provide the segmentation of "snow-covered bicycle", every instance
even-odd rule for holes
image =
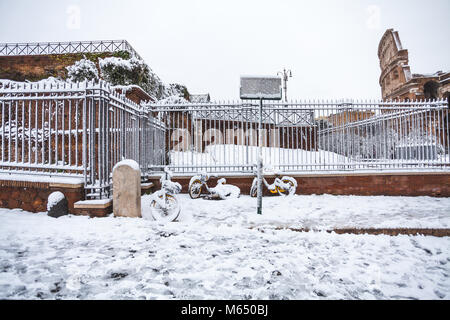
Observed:
[[[180,193],[182,188],[180,184],[176,182],[172,182],[171,179],[173,175],[171,171],[166,167],[164,169],[164,173],[160,179],[161,185],[161,190],[159,190],[153,194],[153,198],[150,204],[152,217],[157,221],[164,222],[170,222],[176,220],[181,212],[181,208],[177,199],[176,194]]]
[[[226,184],[226,179],[224,178],[219,179],[215,187],[209,187],[207,183],[210,177],[207,173],[202,172],[197,175],[192,177],[189,184],[189,194],[192,199],[196,199],[200,197],[203,191],[208,192],[204,199],[221,199],[223,200],[231,198],[236,198],[240,196],[240,190],[237,186]]]
[[[289,176],[283,176],[280,178],[281,174],[275,171],[275,178],[273,183],[271,184],[268,183],[264,176],[262,178],[263,185],[268,189],[270,193],[274,194],[278,194],[284,196],[292,195],[295,194],[297,186],[297,181],[293,178]],[[258,180],[255,176],[250,190],[251,197],[257,197],[257,184]],[[258,173],[255,171],[255,175]]]

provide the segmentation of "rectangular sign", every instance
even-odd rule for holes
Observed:
[[[253,99],[276,100],[281,100],[282,96],[282,86],[281,77],[273,76],[241,76],[240,81],[240,99]]]

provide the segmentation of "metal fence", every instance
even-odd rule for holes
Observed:
[[[450,170],[449,147],[449,111],[447,101],[375,102],[343,100],[339,101],[277,102],[265,102],[262,117],[263,129],[262,140],[264,165],[277,171],[298,173],[307,172],[370,170]],[[241,102],[233,102],[198,104],[176,104],[166,105],[150,104],[149,107],[166,123],[167,129],[166,141],[168,156],[167,162],[174,172],[190,174],[200,171],[206,171],[220,173],[245,173],[252,172],[256,165],[258,154],[258,111],[259,101]]]
[[[100,40],[98,41],[82,41],[60,42],[49,42],[27,43],[6,43],[0,44],[0,56],[27,55],[63,54],[78,53],[94,53],[109,52],[128,51],[133,56],[141,59],[137,52],[134,49],[126,40]]]
[[[449,110],[447,101],[389,102],[334,101],[330,102],[265,102],[263,107],[261,141],[258,133],[259,101],[246,101],[198,104],[158,104],[138,105],[118,93],[106,83],[102,81],[98,83],[57,84],[33,83],[22,84],[11,82],[0,87],[0,173],[20,173],[30,175],[72,176],[84,178],[87,199],[111,197],[111,175],[114,164],[123,159],[135,159],[140,165],[143,177],[150,175],[167,165],[175,172],[189,175],[201,171],[232,174],[250,173],[254,171],[258,156],[258,144],[262,144],[264,165],[275,170],[295,173],[367,170],[450,171],[449,142]]]
[[[123,159],[134,159],[140,164],[142,175],[148,175],[151,167],[164,164],[165,125],[149,113],[145,107],[136,104],[112,89],[109,85],[102,81],[98,83],[59,84],[55,85],[43,84],[23,84],[11,83],[6,87],[0,88],[0,173],[18,173],[30,175],[42,175],[80,177],[84,177],[87,198],[105,198],[111,195],[111,174],[114,164]]]

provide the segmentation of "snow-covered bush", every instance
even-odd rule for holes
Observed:
[[[174,96],[171,100],[181,98],[187,101],[189,93],[184,85],[174,84],[165,85],[160,79],[149,67],[144,61],[136,58],[125,59],[118,57],[108,57],[103,59],[99,59],[99,63],[102,78],[115,86],[137,85],[154,97],[159,100],[168,98]]]
[[[96,67],[95,63],[87,59],[82,59],[78,61],[73,65],[65,68],[68,70],[68,79],[73,82],[81,82],[86,80],[90,81],[91,80],[96,80],[99,78],[98,71]]]
[[[68,80],[74,82],[79,82],[87,80],[96,80],[100,78],[110,83],[114,86],[124,86],[137,85],[157,100],[168,99],[167,103],[187,102],[189,98],[189,93],[185,85],[177,84],[164,84],[160,79],[149,67],[144,61],[135,57],[130,58],[125,56],[115,57],[98,58],[98,63],[100,70],[99,74],[95,63],[85,57],[85,58],[78,61],[73,65],[65,68],[68,70]]]
[[[189,95],[189,93],[186,87],[186,86],[178,84],[170,84],[168,85],[164,85],[164,89],[161,97],[158,102],[160,104],[177,104],[190,102],[188,101]]]
[[[145,62],[139,59],[135,58],[128,59],[128,60],[116,57],[107,57],[109,58],[99,59],[99,63],[103,79],[104,79],[114,85],[129,85],[133,84],[139,86],[149,93],[156,96],[160,96],[159,87],[163,86],[163,85],[157,76],[153,73]]]
[[[158,100],[158,104],[178,104],[187,103],[188,101],[181,96],[175,95],[171,95],[173,96],[166,97],[162,99]]]
[[[167,97],[175,96],[180,97],[187,101],[189,98],[189,93],[185,85],[177,84],[171,83],[173,84],[165,85],[164,90],[164,96]]]

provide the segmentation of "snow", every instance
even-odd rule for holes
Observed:
[[[73,65],[66,67],[68,72],[68,76],[69,80],[74,82],[79,81],[90,80],[99,78],[98,71],[95,63],[87,59],[83,59],[76,61]]]
[[[257,163],[258,147],[254,146],[224,144],[212,144],[207,146],[204,153],[189,151],[170,151],[170,164],[175,166],[190,165],[197,165],[201,166],[210,165],[237,165],[248,164],[252,165]],[[322,165],[330,164],[330,160],[333,165],[338,163],[342,164],[351,163],[347,157],[331,152],[322,150],[316,151],[309,151],[301,149],[291,149],[272,147],[263,147],[262,150],[264,166],[272,167],[276,167],[281,164],[292,164],[292,167],[299,165],[315,164]]]
[[[255,215],[256,209],[256,199],[243,194],[237,199],[223,201],[191,200],[188,194],[182,194],[177,196],[181,202],[182,212],[180,218],[183,222],[203,220],[207,223],[221,221],[231,225],[237,225],[248,228],[261,227],[267,228],[288,227],[300,229],[304,228],[316,230],[329,230],[339,228],[450,228],[450,198],[416,197],[366,196],[303,195],[294,195],[286,197],[274,196],[263,198],[263,215]],[[143,196],[142,207],[147,208],[146,204],[148,196]],[[269,184],[274,180],[268,179]]]
[[[177,95],[172,95],[170,96],[169,96],[159,100],[158,103],[160,105],[179,104],[187,103],[190,101],[187,101],[184,97]]]
[[[113,200],[106,198],[108,199],[103,199],[85,200],[75,202],[75,205],[104,205],[109,203]]]
[[[54,220],[43,213],[34,214],[18,210],[0,209],[0,299],[450,299],[450,238],[416,236],[354,235],[341,235],[321,231],[301,232],[273,229],[282,224],[319,227],[344,226],[448,227],[450,223],[449,211],[450,199],[442,198],[311,196],[273,197],[263,198],[263,216],[256,216],[256,200],[247,196],[223,201],[192,200],[186,195],[179,195],[182,212],[178,222],[163,224],[139,218],[93,218],[69,215]],[[142,206],[146,212],[151,196],[143,196]]]
[[[40,174],[16,174],[0,173],[0,180],[16,181],[31,182],[49,183],[62,184],[77,184],[84,183],[84,178],[70,177],[47,176]]]
[[[215,196],[216,196],[222,199],[227,199],[238,198],[240,195],[240,189],[236,186],[228,184],[226,184],[226,178],[222,178],[217,181],[217,185],[214,187],[209,188],[211,193]]]
[[[140,63],[143,61],[136,58],[126,59],[124,59],[116,57],[108,57],[103,59],[99,59],[99,64],[101,69],[105,68],[106,66],[111,65],[115,67],[120,67],[128,70],[132,70],[133,68],[133,63]]]
[[[245,74],[247,75],[241,75],[240,78],[261,79],[280,79],[281,81],[281,77],[267,74],[268,75],[259,75],[253,74],[255,75],[249,74]]]
[[[57,192],[53,192],[49,195],[47,203],[47,211],[51,211],[50,210],[52,207],[63,199],[65,198],[65,197],[63,193],[59,191],[55,191]]]
[[[408,160],[398,159],[394,160],[390,159],[360,159],[347,157],[331,151],[327,151],[320,149],[316,151],[311,151],[300,149],[292,149],[273,147],[262,147],[263,161],[263,165],[273,171],[290,172],[295,174],[299,174],[299,170],[317,170],[314,174],[322,174],[342,172],[342,169],[346,170],[350,169],[355,173],[374,172],[369,169],[376,166],[390,165],[392,168],[390,172],[398,172],[403,170],[400,166],[405,166],[404,171],[409,172],[433,171],[433,168],[429,165],[449,163],[449,155],[440,155],[435,159],[424,159],[423,154],[421,159]],[[182,151],[170,151],[170,166],[198,167],[211,166],[225,167],[234,166],[233,170],[240,171],[245,166],[256,166],[259,152],[257,146],[236,145],[228,144],[210,144],[205,148],[204,152],[190,151],[192,150],[183,151],[182,146],[177,146]],[[405,167],[409,162],[412,166],[409,168]],[[382,173],[388,172],[386,167]],[[394,169],[395,164],[398,166]],[[327,173],[324,169],[328,169]]]
[[[10,88],[10,89],[21,86],[22,87],[27,84],[31,86],[38,87],[49,86],[47,87],[54,86],[64,84],[68,83],[67,82],[51,76],[50,77],[34,82],[23,82],[15,81],[7,79],[0,79],[0,89],[6,89]]]
[[[130,159],[126,159],[119,162],[114,166],[112,171],[114,172],[114,170],[120,166],[124,166],[123,165],[131,167],[133,170],[138,171],[140,172],[140,168],[138,163],[134,160]]]

